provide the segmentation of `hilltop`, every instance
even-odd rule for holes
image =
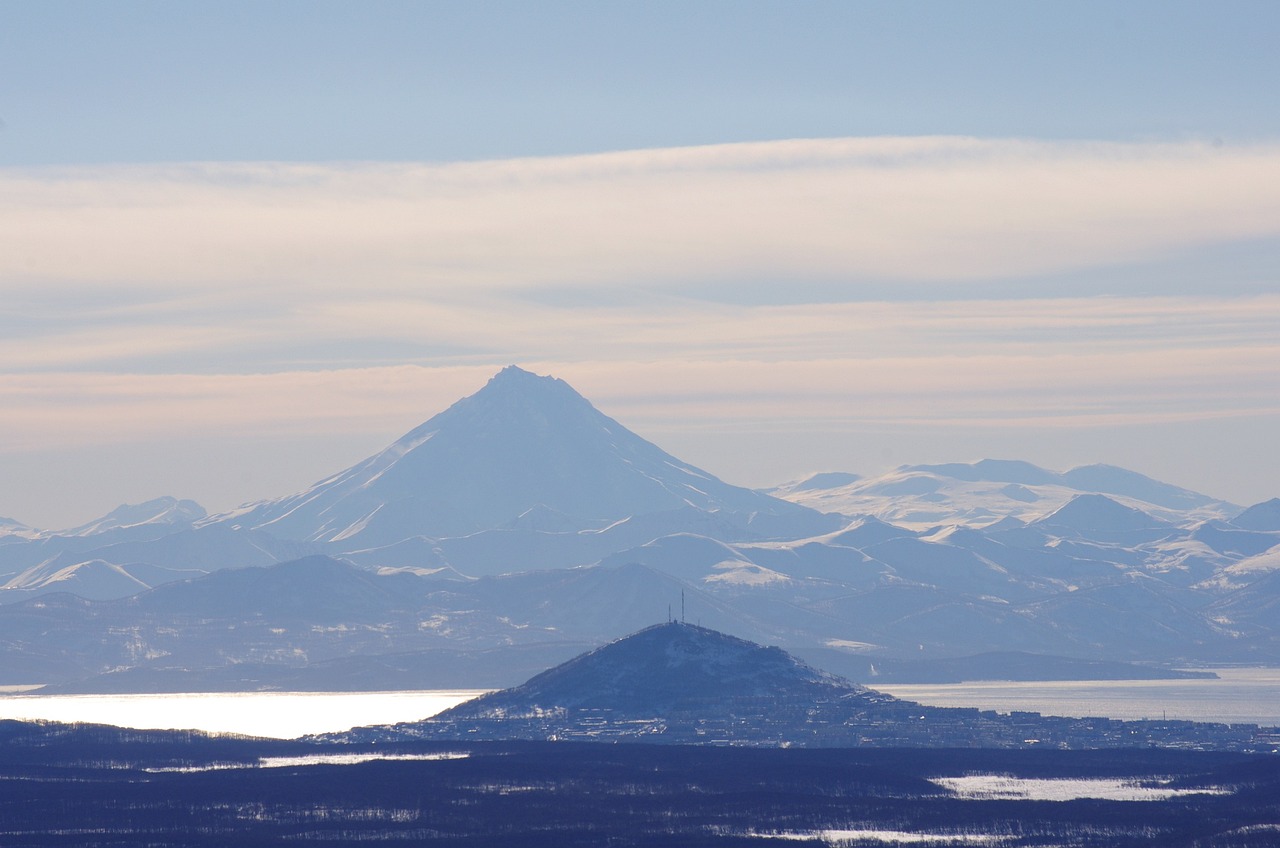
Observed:
[[[622,713],[668,716],[716,702],[733,701],[838,697],[866,691],[847,680],[818,671],[776,647],[767,647],[695,625],[675,621],[656,625],[589,652],[535,676],[521,686],[491,694],[455,707],[442,719],[485,718],[543,713],[554,710],[608,710]]]

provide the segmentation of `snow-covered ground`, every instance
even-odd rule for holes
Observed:
[[[966,775],[934,778],[932,782],[966,800],[1004,800],[1067,801],[1081,799],[1094,799],[1116,801],[1161,801],[1177,797],[1200,794],[1227,794],[1228,790],[1216,787],[1185,789],[1120,778],[1057,778],[1047,779],[1018,777],[1007,775]]]
[[[1008,518],[1027,523],[1045,517],[1082,493],[1099,493],[1165,521],[1180,523],[1229,518],[1242,511],[1238,506],[1158,481],[1125,469],[1103,465],[1086,466],[1059,473],[1020,461],[983,460],[972,463],[903,466],[873,479],[829,472],[770,489],[775,496],[822,511],[852,516],[869,515],[907,528],[922,529],[951,523],[983,528]]]

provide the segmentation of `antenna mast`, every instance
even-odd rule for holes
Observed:
[[[681,597],[681,624],[685,623],[685,593],[682,588]]]

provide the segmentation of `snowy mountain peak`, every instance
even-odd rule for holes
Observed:
[[[1272,499],[1253,505],[1231,519],[1231,523],[1240,528],[1257,531],[1280,531],[1280,498],[1272,498]]]
[[[861,475],[849,472],[818,472],[798,482],[779,488],[785,488],[795,491],[800,491],[828,489],[849,485],[862,479]]]
[[[0,536],[12,535],[23,537],[30,537],[36,535],[37,531],[14,519],[0,516]]]
[[[1083,494],[1075,497],[1065,505],[1035,523],[1041,525],[1066,528],[1087,533],[1092,531],[1115,532],[1156,529],[1161,527],[1164,523],[1140,510],[1123,505],[1103,495],[1097,494]]]
[[[1173,510],[1185,510],[1215,504],[1213,499],[1199,493],[1156,480],[1140,473],[1112,465],[1102,464],[1094,464],[1077,467],[1063,473],[1061,477],[1066,484],[1077,490],[1102,493],[1131,498]]]
[[[538,375],[514,365],[509,365],[497,372],[478,393],[472,396],[471,400],[487,400],[500,398],[506,402],[560,403],[590,406],[589,402],[564,380],[551,376]]]
[[[984,459],[971,463],[951,463],[936,465],[903,466],[898,470],[922,472],[970,482],[982,481],[1034,485],[1041,485],[1056,482],[1058,475],[1025,461],[1015,460]]]
[[[63,532],[58,535],[81,536],[96,534],[108,530],[150,524],[172,525],[176,527],[188,526],[206,517],[206,510],[195,501],[165,496],[138,504],[123,504],[100,518],[81,526]]]
[[[859,548],[864,548],[891,539],[917,536],[915,532],[883,521],[873,516],[865,516],[856,520],[844,529],[827,537],[826,540],[829,544]]]
[[[511,387],[554,386],[574,392],[565,381],[555,377],[539,375],[511,363],[498,371],[486,384],[486,388],[497,387]]]
[[[447,409],[405,435],[388,449],[388,453],[404,453],[413,449],[443,429],[481,428],[481,432],[492,432],[508,427],[531,428],[545,431],[554,425],[564,424],[566,419],[581,419],[599,415],[589,401],[564,381],[555,377],[538,375],[510,364],[498,372],[477,392],[456,402]]]
[[[727,483],[670,455],[603,414],[564,381],[508,365],[481,389],[428,420],[379,454],[296,495],[247,507],[219,519],[293,539],[357,543],[363,547],[391,544],[413,536],[452,537],[507,526],[536,506],[541,514],[566,516],[587,528],[637,515],[692,508],[812,519],[819,516],[808,509]]]

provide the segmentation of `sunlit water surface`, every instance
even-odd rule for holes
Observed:
[[[484,690],[312,693],[280,692],[108,695],[62,695],[0,694],[0,718],[100,723],[140,729],[190,729],[279,738],[345,730],[352,727],[420,720],[482,694]],[[1175,719],[1280,726],[1280,668],[1214,668],[1221,680],[1013,682],[984,682],[938,685],[888,685],[875,687],[895,696],[935,706],[973,707],[1004,712],[1023,709],[1048,715],[1101,716],[1119,719]]]
[[[309,734],[340,731],[356,726],[384,724],[421,720],[482,694],[485,690],[366,692],[270,692],[101,695],[0,695],[0,719],[42,720],[99,723],[139,729],[187,729],[277,738],[293,738]]]
[[[1220,680],[999,682],[994,681],[953,684],[870,685],[888,694],[933,706],[968,707],[1005,712],[1019,710],[1074,717],[1098,716],[1119,719],[1169,719],[1280,726],[1280,668],[1213,668]]]
[[[375,753],[316,754],[296,756],[263,757],[253,762],[224,762],[194,766],[175,766],[146,768],[149,773],[192,773],[227,770],[269,768],[292,768],[322,765],[353,765],[376,761],[436,761],[468,758],[469,754],[460,752],[449,752],[418,754],[394,754],[379,752]]]

